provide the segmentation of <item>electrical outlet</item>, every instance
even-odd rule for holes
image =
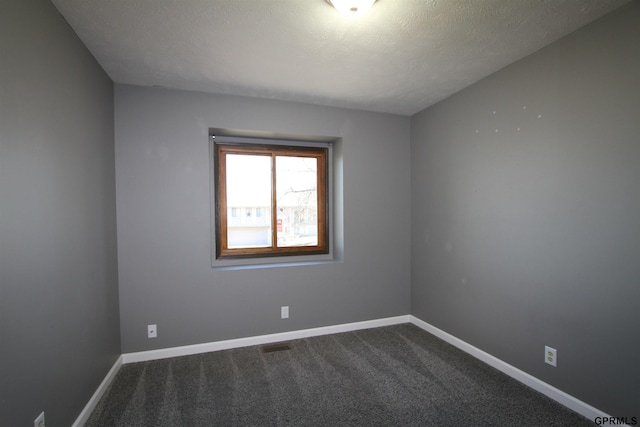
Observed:
[[[45,427],[45,415],[44,410],[34,421],[34,427]]]
[[[157,337],[157,325],[155,324],[151,324],[153,325],[148,325],[148,338],[153,338]]]
[[[557,367],[557,350],[548,346],[545,346],[545,363],[546,363],[552,366]]]
[[[289,306],[282,306],[281,309],[281,319],[285,319],[289,318]]]

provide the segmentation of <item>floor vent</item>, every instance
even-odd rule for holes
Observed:
[[[268,353],[281,351],[290,350],[290,348],[289,344],[283,343],[285,344],[277,344],[273,345],[265,346],[262,347],[262,352],[264,353]]]

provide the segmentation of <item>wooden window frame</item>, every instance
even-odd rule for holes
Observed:
[[[329,167],[329,148],[317,147],[219,142],[214,142],[215,186],[215,208],[216,216],[215,227],[216,259],[253,258],[325,254],[329,253],[329,179],[328,175]],[[226,162],[226,154],[270,156],[272,164],[271,183],[271,247],[237,248],[228,248],[228,222],[227,213]],[[277,247],[277,218],[276,177],[277,173],[275,160],[277,156],[306,157],[317,159],[317,207],[318,229],[318,244],[314,246]]]

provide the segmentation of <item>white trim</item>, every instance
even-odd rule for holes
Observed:
[[[537,391],[554,400],[564,406],[582,415],[586,418],[592,421],[597,417],[609,417],[611,416],[598,409],[535,377],[509,364],[446,332],[410,314],[410,323],[415,325],[476,358]]]
[[[117,360],[72,426],[79,427],[84,425],[102,396],[123,364],[205,353],[215,351],[284,341],[393,325],[405,323],[411,323],[415,325],[522,383],[541,393],[592,421],[597,417],[611,419],[610,415],[515,367],[444,331],[412,315],[403,315],[393,317],[301,330],[200,344],[147,351],[122,354]],[[610,425],[606,423],[600,425]]]
[[[147,351],[123,354],[122,359],[124,364],[182,356],[198,354],[229,349],[284,341],[324,335],[393,325],[405,323],[410,323],[410,315],[399,316],[330,326],[272,334],[192,345]]]
[[[90,399],[78,417],[72,425],[72,427],[82,427],[88,420],[93,411],[123,364],[123,358],[121,354],[116,361],[99,386]]]

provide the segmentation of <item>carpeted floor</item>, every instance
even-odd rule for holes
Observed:
[[[594,426],[591,422],[413,325],[404,324],[393,326],[290,341],[288,350],[264,353],[261,346],[250,347],[127,365],[123,366],[85,427],[127,426],[384,426]]]

